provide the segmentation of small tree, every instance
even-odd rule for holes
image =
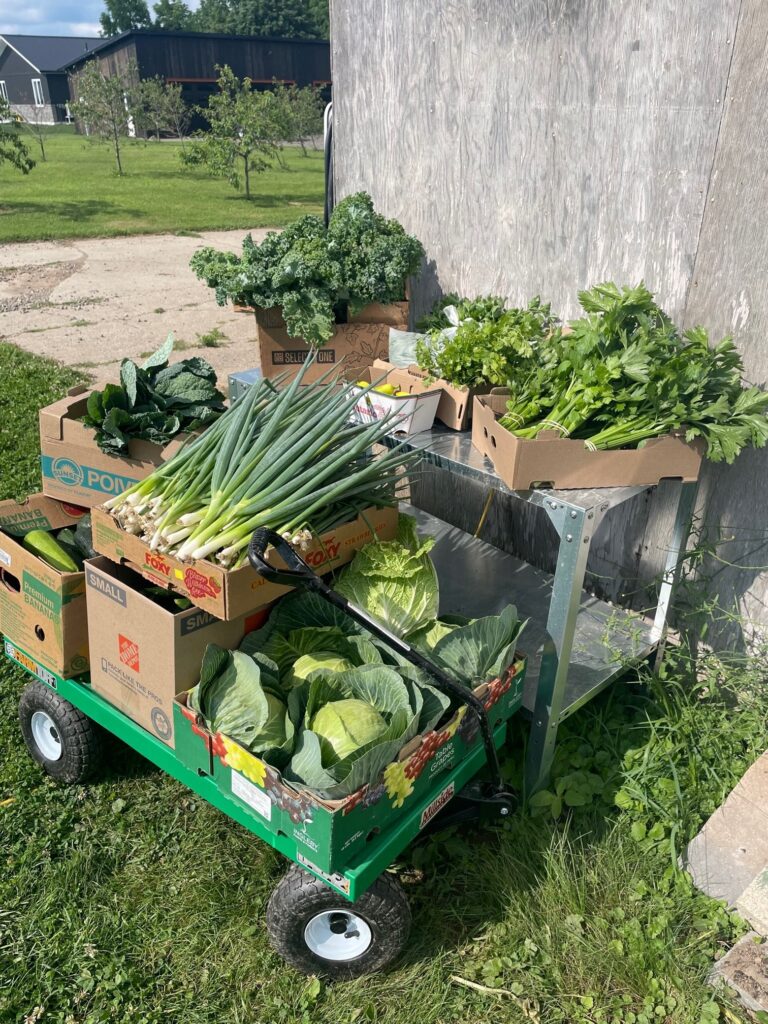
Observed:
[[[324,104],[319,89],[312,87],[298,88],[294,86],[288,91],[293,115],[293,139],[299,142],[306,156],[306,140],[311,139],[313,148],[317,149],[316,136],[322,132]]]
[[[185,137],[188,132],[192,117],[192,108],[184,99],[182,85],[178,83],[165,83],[163,99],[163,107],[166,126],[180,141],[183,149]]]
[[[28,149],[18,131],[17,125],[18,119],[13,113],[7,101],[0,97],[0,164],[7,162],[24,174],[28,173],[35,166],[35,162],[31,157]]]
[[[252,89],[251,78],[239,80],[228,66],[217,67],[219,92],[211,97],[207,108],[198,108],[209,124],[209,131],[196,140],[181,158],[188,165],[206,165],[214,175],[226,178],[237,189],[243,181],[246,198],[250,198],[250,176],[265,170],[278,151],[277,144],[281,137],[281,121],[278,101],[271,91],[258,92]]]
[[[42,161],[47,162],[45,143],[48,127],[43,120],[46,107],[27,107],[24,114],[18,109],[11,108],[19,126],[32,137],[40,148]]]
[[[101,34],[108,37],[130,30],[140,28],[150,28],[152,24],[146,0],[105,0],[105,10],[100,16]]]
[[[84,123],[88,133],[113,147],[118,174],[123,175],[120,140],[130,134],[131,124],[137,105],[134,101],[136,91],[137,71],[135,64],[130,64],[120,73],[109,76],[103,74],[97,61],[93,60],[87,63],[82,71],[72,76],[70,83],[70,93],[77,98],[71,106],[74,116]]]
[[[142,128],[154,133],[155,137],[159,141],[161,132],[167,128],[167,119],[165,109],[165,81],[159,76],[139,81],[135,90],[134,99],[134,109],[136,122]]]

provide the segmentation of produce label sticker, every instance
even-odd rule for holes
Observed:
[[[12,563],[11,555],[7,552],[0,548],[0,564],[4,565],[6,568],[10,568]]]
[[[424,810],[421,816],[419,828],[423,829],[443,808],[451,800],[455,793],[455,785],[452,781]]]
[[[57,689],[57,677],[52,673],[36,662],[6,639],[4,643],[5,654],[11,660],[15,662],[45,683],[53,689]]]
[[[135,478],[123,476],[78,463],[72,459],[64,457],[52,458],[43,454],[41,458],[43,476],[69,487],[82,487],[109,495],[118,495],[137,482]]]
[[[268,821],[271,821],[272,804],[268,795],[233,769],[231,775],[231,789],[232,793],[255,810]]]

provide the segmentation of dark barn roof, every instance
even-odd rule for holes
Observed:
[[[59,70],[69,63],[85,55],[107,41],[98,37],[78,37],[44,36],[0,34],[0,40],[4,41],[40,72],[50,72]]]
[[[289,43],[296,46],[324,44],[329,47],[328,40],[316,39],[316,40],[253,36],[249,35],[236,35],[224,33],[208,33],[174,30],[134,29],[106,39],[98,39],[88,54],[82,53],[71,58],[66,66],[68,68],[76,65],[88,58],[93,52],[102,53],[117,47],[135,37],[150,37],[158,39],[167,39],[175,42],[184,39],[210,40],[219,39],[231,42],[246,41],[268,43]]]

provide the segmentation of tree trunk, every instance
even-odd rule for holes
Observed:
[[[250,199],[250,192],[249,169],[249,162],[248,155],[243,157],[244,163],[244,169],[245,189],[246,199]]]
[[[38,138],[39,145],[41,150],[41,156],[43,162],[47,162],[45,151],[44,140],[42,133],[42,131]]]
[[[119,176],[123,176],[123,171],[121,161],[119,139],[119,134],[115,128],[114,133],[114,145],[117,167]]]
[[[300,136],[299,140],[302,150],[303,155],[305,156],[307,155],[307,151],[304,138]]]

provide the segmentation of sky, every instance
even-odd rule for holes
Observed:
[[[0,0],[0,34],[58,35],[75,36],[97,36],[99,32],[99,16],[104,7],[103,0]],[[187,3],[191,9],[197,8],[197,0]],[[151,11],[152,0],[148,3]]]

